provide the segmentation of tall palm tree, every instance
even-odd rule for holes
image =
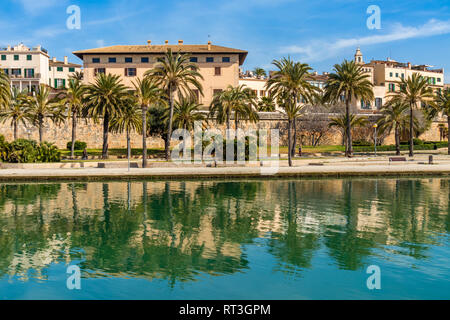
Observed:
[[[83,72],[79,71],[77,71],[73,73],[70,77],[72,79],[77,80],[81,82],[83,80],[84,76]]]
[[[413,110],[417,107],[419,103],[425,103],[429,101],[433,98],[433,94],[432,90],[429,86],[428,79],[427,77],[423,77],[418,73],[414,73],[406,79],[401,79],[400,90],[390,95],[393,101],[402,102],[408,104],[410,109],[409,136],[410,143],[409,144],[409,156],[413,158],[414,152],[414,117]]]
[[[130,161],[131,153],[131,132],[140,132],[142,129],[142,115],[141,106],[134,103],[130,96],[130,98],[126,100],[120,105],[121,111],[116,116],[111,119],[110,126],[110,131],[116,133],[121,133],[126,132],[127,146],[127,157]]]
[[[9,105],[5,108],[0,110],[0,120],[3,123],[9,120],[11,125],[13,128],[13,134],[14,140],[18,140],[18,125],[21,124],[26,125],[30,115],[29,116],[28,110],[25,105],[27,94],[26,90],[21,92],[17,87],[13,87],[11,93],[11,99]]]
[[[347,114],[342,114],[341,116],[332,118],[330,120],[329,127],[332,128],[334,127],[340,129],[343,139],[343,141],[347,148],[348,139],[347,138],[348,132],[357,127],[362,127],[368,124],[368,120],[367,117],[363,117],[363,116],[360,117],[353,114],[350,114],[350,119],[347,118]],[[348,128],[349,123],[350,127]]]
[[[41,144],[43,141],[43,134],[44,122],[45,118],[49,118],[56,124],[61,123],[65,118],[63,105],[61,103],[57,98],[50,98],[50,89],[47,85],[41,84],[37,93],[33,96],[28,96],[25,101],[25,105],[28,110],[29,117],[31,121],[34,125],[38,127],[39,133],[39,140]]]
[[[198,111],[202,104],[198,104],[195,100],[190,97],[179,97],[178,101],[175,104],[174,108],[173,123],[175,128],[181,128],[185,130],[194,130],[194,123],[197,121],[202,121],[206,119],[206,115]]]
[[[254,73],[256,77],[261,78],[263,78],[267,76],[267,75],[266,71],[263,68],[257,67],[253,70],[253,74]]]
[[[274,98],[272,95],[267,95],[269,96],[265,96],[261,97],[261,99],[258,103],[257,108],[259,112],[274,112],[276,108],[276,106]]]
[[[198,64],[190,62],[190,58],[189,55],[179,53],[175,54],[169,49],[162,60],[152,69],[146,72],[145,76],[154,81],[164,90],[166,91],[169,98],[169,107],[170,105],[169,118],[166,146],[166,159],[169,160],[170,156],[170,143],[172,132],[172,124],[174,109],[174,102],[175,94],[178,93],[184,96],[190,96],[195,97],[195,93],[194,90],[198,90],[199,94],[203,95],[203,89],[199,79],[203,79],[202,75],[200,74]]]
[[[437,93],[434,103],[431,104],[431,108],[430,117],[434,118],[434,117],[440,113],[447,116],[447,120],[448,126],[447,128],[450,128],[450,88],[449,88]],[[448,153],[450,156],[450,137],[448,140]],[[442,132],[444,131],[443,129]]]
[[[302,101],[306,102],[310,101],[312,94],[319,89],[312,85],[307,81],[311,67],[307,64],[295,62],[289,58],[284,58],[280,60],[275,60],[272,62],[278,70],[275,71],[267,82],[266,87],[270,95],[273,95],[279,101],[287,116],[288,120],[288,153],[289,165],[292,166],[292,154],[295,149],[296,140],[292,144],[292,126],[295,125],[295,120],[300,112],[299,102]]]
[[[120,76],[108,74],[99,73],[95,80],[95,83],[88,86],[86,96],[86,107],[84,111],[84,116],[90,116],[97,122],[99,118],[103,118],[103,138],[102,159],[108,159],[108,134],[110,127],[110,121],[116,117],[119,116],[122,110],[122,105],[129,96],[128,89],[121,83]]]
[[[75,78],[70,78],[68,89],[63,93],[63,98],[61,102],[67,106],[68,110],[68,116],[72,118],[72,129],[71,158],[74,158],[77,125],[78,117],[82,116],[82,113],[84,105],[83,100],[87,90],[87,87],[81,83],[81,81]]]
[[[143,168],[147,167],[148,160],[147,153],[147,116],[150,106],[164,104],[165,102],[164,96],[164,91],[157,86],[155,82],[152,81],[147,78],[142,79],[144,80],[139,79],[133,84],[135,89],[134,94],[137,104],[141,106],[142,114],[142,128],[143,160]]]
[[[4,71],[0,69],[0,109],[7,107],[9,104],[9,100],[11,96],[10,81],[8,75],[6,75]]]
[[[342,64],[336,64],[334,67],[334,73],[330,74],[325,87],[324,101],[337,102],[344,96],[346,109],[346,120],[351,121],[350,110],[350,105],[352,101],[356,101],[360,99],[366,102],[374,101],[373,85],[369,79],[369,75],[364,72],[363,68],[353,61],[344,60]],[[351,127],[350,122],[346,126],[347,130],[346,137],[347,139],[345,155],[351,158],[353,151],[352,144]]]
[[[396,155],[400,155],[400,133],[404,124],[408,120],[408,115],[407,111],[409,107],[406,103],[402,102],[393,102],[385,105],[381,110],[382,117],[378,120],[378,124],[380,132],[386,132],[391,133],[393,130],[394,132],[396,151]]]

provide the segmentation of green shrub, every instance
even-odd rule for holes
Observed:
[[[14,163],[24,163],[47,162],[58,162],[61,160],[61,156],[60,152],[56,146],[50,143],[44,142],[41,144],[37,144],[34,140],[18,139],[10,143],[4,142],[0,142],[0,158],[3,162]]]
[[[413,141],[414,145],[423,145],[424,143],[424,141],[420,139],[416,138],[414,138]]]
[[[374,144],[370,142],[362,139],[361,140],[357,140],[353,141],[353,146],[371,146]]]
[[[60,162],[61,160],[61,153],[55,145],[47,142],[44,142],[39,145],[38,150],[37,162],[45,162],[47,163],[50,162]]]
[[[75,141],[74,150],[85,150],[83,149],[87,148],[87,143],[82,141]],[[72,145],[72,141],[69,141],[67,144],[67,149],[70,150],[71,150]]]

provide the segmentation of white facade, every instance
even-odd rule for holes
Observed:
[[[64,61],[57,61],[56,58],[52,58],[49,63],[49,80],[48,85],[55,89],[66,88],[70,77],[76,72],[81,72],[81,65],[70,63],[68,62],[68,58],[64,56]]]

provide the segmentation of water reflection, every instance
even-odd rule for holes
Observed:
[[[274,271],[301,277],[303,270],[312,268],[312,260],[319,250],[324,249],[331,263],[344,270],[359,270],[366,266],[368,258],[376,254],[391,259],[407,256],[412,258],[412,262],[429,259],[429,247],[444,245],[449,233],[450,221],[449,197],[450,180],[446,179],[351,179],[337,180],[303,180],[160,182],[67,183],[59,184],[0,184],[0,277],[16,278],[25,281],[32,279],[47,280],[47,268],[52,264],[77,261],[85,278],[112,276],[164,279],[173,287],[178,282],[198,281],[200,274],[221,275],[241,273],[250,270],[250,262],[245,248],[249,245],[259,245],[275,259]]]

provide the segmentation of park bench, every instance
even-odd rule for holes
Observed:
[[[404,160],[404,162],[408,161],[406,159],[406,157],[389,157],[389,165],[392,162],[400,162],[398,161],[403,162]]]

